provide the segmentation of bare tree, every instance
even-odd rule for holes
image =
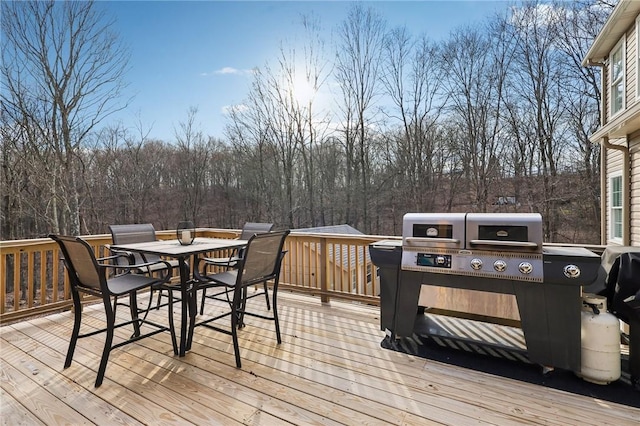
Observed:
[[[471,202],[478,211],[487,211],[491,187],[501,175],[500,159],[504,145],[504,134],[501,121],[505,97],[505,84],[510,62],[510,54],[503,35],[498,32],[495,37],[491,37],[488,32],[477,28],[463,28],[454,32],[442,48],[442,68],[445,75],[444,82],[448,99],[449,118],[461,128],[457,135],[458,151],[467,176],[471,184]]]
[[[599,165],[600,145],[591,143],[589,136],[595,132],[599,126],[601,112],[600,67],[583,67],[582,62],[596,36],[610,14],[612,10],[602,7],[601,1],[587,0],[568,2],[554,1],[554,6],[559,12],[555,27],[557,44],[568,60],[563,63],[568,82],[565,86],[567,105],[567,119],[576,160],[575,168],[580,174],[576,194],[588,195],[581,205],[576,208],[581,215],[574,219],[584,223],[583,230],[593,230],[591,235],[582,238],[598,240],[600,215],[600,174]]]
[[[316,192],[316,182],[319,177],[317,172],[316,159],[328,129],[330,118],[327,112],[315,106],[318,93],[324,85],[329,75],[329,68],[324,49],[324,41],[320,35],[321,24],[319,20],[312,16],[305,16],[303,20],[303,26],[307,35],[302,49],[303,53],[303,70],[297,69],[289,78],[293,78],[292,84],[293,90],[301,93],[294,93],[294,120],[297,124],[296,133],[300,143],[300,153],[302,160],[304,188],[306,189],[306,199],[300,203],[307,206],[308,218],[302,222],[314,227],[319,221],[317,209],[317,200],[319,203],[319,196]]]
[[[555,26],[559,19],[558,10],[533,1],[525,4],[514,12],[510,19],[511,38],[514,42],[515,57],[513,78],[514,90],[518,90],[518,96],[522,103],[520,122],[529,123],[521,128],[531,130],[526,137],[534,147],[536,172],[541,182],[536,210],[541,212],[544,219],[545,241],[557,241],[559,225],[559,208],[562,196],[558,190],[559,172],[568,147],[565,142],[568,138],[566,122],[567,106],[566,88],[570,81],[567,77],[564,65],[567,56],[556,46],[557,36]]]
[[[316,96],[328,75],[326,59],[323,54],[323,44],[317,33],[317,22],[306,16],[302,21],[307,34],[299,48],[295,42],[286,47],[282,43],[279,56],[274,61],[254,70],[253,80],[248,97],[242,107],[233,108],[230,112],[231,123],[227,126],[226,131],[239,155],[239,159],[246,165],[240,177],[244,190],[251,194],[248,200],[255,200],[257,205],[252,205],[252,211],[274,211],[280,209],[279,222],[289,226],[311,225],[317,220],[316,203],[318,196],[315,191],[317,177],[315,158],[328,126],[327,115],[315,107]]]
[[[249,108],[253,110],[251,114],[254,119],[258,119],[264,127],[260,132],[260,136],[265,138],[267,153],[265,159],[270,162],[270,167],[265,168],[264,175],[267,179],[265,183],[268,191],[276,193],[277,206],[280,210],[281,221],[289,226],[293,226],[295,214],[298,208],[297,202],[294,191],[295,165],[301,142],[297,130],[300,123],[295,120],[299,117],[293,96],[291,79],[295,71],[295,62],[289,62],[286,51],[282,51],[276,70],[267,65],[255,73],[250,99]]]
[[[225,200],[230,204],[229,216],[231,223],[235,222],[237,206],[233,204],[233,199],[242,203],[239,207],[250,213],[249,219],[257,220],[261,218],[266,218],[266,211],[272,211],[277,207],[279,190],[271,186],[273,182],[269,174],[274,156],[267,134],[269,130],[268,118],[260,107],[259,97],[262,89],[260,84],[254,79],[248,98],[245,104],[229,109],[229,122],[226,127],[226,133],[233,150],[234,166],[230,164],[224,164],[227,171],[233,167],[236,172],[227,174],[221,178]],[[243,197],[238,197],[238,193],[242,193]],[[254,78],[260,78],[257,74]]]
[[[85,181],[89,187],[86,191],[88,206],[86,216],[93,216],[93,229],[99,232],[105,229],[108,224],[119,223],[142,223],[156,218],[155,211],[165,211],[168,204],[177,205],[169,193],[160,196],[160,184],[164,181],[163,170],[174,170],[168,159],[178,157],[173,155],[173,148],[169,149],[162,143],[148,139],[149,130],[139,123],[138,128],[131,131],[117,124],[103,129],[96,134],[96,144],[92,151],[92,161],[87,165],[90,170]],[[164,205],[160,200],[171,200]]]
[[[318,182],[316,186],[316,191],[318,199],[319,211],[320,218],[319,225],[331,225],[341,222],[345,216],[345,203],[343,198],[345,177],[345,170],[344,153],[342,146],[337,138],[332,136],[327,136],[322,141],[316,153],[318,174]]]
[[[458,29],[438,45],[401,27],[386,33],[384,20],[373,10],[357,4],[337,29],[335,65],[326,60],[315,20],[304,17],[305,37],[281,43],[279,55],[255,71],[246,102],[230,109],[225,142],[206,136],[197,128],[195,108],[176,129],[174,141],[148,140],[148,130],[129,131],[116,123],[100,130],[97,125],[116,109],[127,57],[118,45],[109,21],[93,2],[10,2],[2,5],[3,32],[0,183],[2,238],[28,237],[52,232],[104,232],[108,223],[152,221],[159,229],[170,229],[185,216],[213,226],[238,228],[244,221],[268,221],[290,227],[348,223],[367,232],[400,233],[402,213],[412,210],[529,210],[543,213],[547,241],[566,240],[600,218],[594,190],[598,185],[598,149],[588,139],[598,124],[599,76],[596,69],[583,68],[580,62],[604,18],[602,0],[578,0],[574,2],[526,2],[479,27]],[[338,85],[339,114],[332,118],[323,108],[319,91],[331,72]],[[524,205],[495,206],[496,197],[515,195]]]
[[[17,127],[7,125],[4,119],[1,131],[1,155],[0,164],[1,168],[0,183],[1,204],[0,225],[0,239],[15,239],[27,235],[32,235],[38,232],[37,223],[41,221],[42,217],[36,217],[35,223],[24,223],[30,218],[35,218],[31,213],[44,211],[41,205],[33,205],[38,202],[37,195],[30,183],[30,168],[31,158],[25,140]]]
[[[126,51],[118,44],[117,36],[112,30],[112,22],[99,10],[93,1],[78,2],[31,1],[3,3],[2,10],[3,47],[2,52],[2,90],[3,126],[18,127],[24,134],[23,139],[37,150],[46,154],[52,167],[44,170],[50,183],[45,195],[50,201],[49,225],[54,232],[80,233],[80,192],[83,169],[81,150],[86,138],[105,117],[117,110],[128,58]]]
[[[434,207],[436,187],[435,179],[437,174],[443,172],[439,154],[443,152],[437,145],[437,121],[442,108],[435,103],[440,90],[441,72],[435,59],[439,53],[437,46],[424,36],[417,39],[412,38],[405,28],[397,28],[387,34],[384,45],[385,63],[385,71],[382,75],[382,82],[393,103],[393,109],[388,112],[392,127],[397,126],[397,137],[393,138],[389,150],[395,153],[394,159],[397,173],[402,179],[398,189],[406,193],[405,199],[409,208],[415,211],[432,211]]]
[[[369,174],[370,167],[369,144],[372,139],[370,133],[375,121],[375,102],[379,92],[382,52],[386,22],[372,9],[357,4],[350,10],[347,18],[339,27],[339,40],[335,77],[340,87],[342,98],[340,107],[342,111],[342,139],[346,154],[347,172],[346,191],[348,191],[346,221],[356,226],[361,221],[367,233],[370,229],[368,207],[370,191]],[[355,215],[352,208],[354,199],[358,201],[357,207],[361,208],[361,214]]]
[[[179,123],[179,128],[175,132],[178,150],[176,159],[174,173],[177,178],[180,191],[180,203],[182,219],[192,220],[195,224],[200,215],[202,210],[208,171],[211,166],[210,158],[212,154],[205,137],[196,122],[198,110],[192,106],[187,113],[187,120]]]

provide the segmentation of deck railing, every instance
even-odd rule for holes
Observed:
[[[343,299],[379,305],[379,278],[368,254],[368,245],[372,242],[400,237],[391,237],[356,235],[297,233],[292,231],[285,244],[287,254],[284,259],[280,282],[281,289],[309,293],[319,296],[324,303],[333,298]],[[0,241],[0,323],[21,319],[54,311],[72,308],[69,283],[57,245],[49,238],[6,241]],[[112,241],[109,234],[83,236],[95,249],[96,257],[108,255],[105,245]],[[223,238],[235,238],[240,231],[206,228],[200,228],[197,236]],[[175,231],[158,231],[157,236],[161,239],[175,238]]]

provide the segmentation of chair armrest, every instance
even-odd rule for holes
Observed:
[[[96,258],[96,260],[99,264],[103,263],[107,261],[114,260],[120,258],[127,258],[130,264],[132,263],[134,258],[132,253],[124,251],[118,251],[113,249],[109,247],[106,247],[114,254],[109,256],[98,258]],[[116,267],[120,265],[108,265],[111,266]]]
[[[105,244],[104,246],[109,252],[114,253],[109,258],[126,257],[128,258],[129,265],[130,264],[134,263],[135,259],[135,258],[132,252],[124,250],[112,248],[109,244]],[[104,260],[108,259],[106,258],[99,258],[98,261]]]
[[[165,267],[163,272],[167,272],[162,276],[156,278],[158,284],[163,284],[169,282],[172,276],[172,266],[169,262],[162,260],[154,262],[148,262],[139,264],[121,265],[106,263],[98,263],[101,272],[100,273],[105,275],[106,279],[108,270],[113,270],[113,276],[121,276],[133,273],[134,270],[137,270],[157,264],[163,263]],[[119,256],[110,256],[105,258],[101,258],[101,260],[114,258]]]
[[[159,260],[157,261],[140,263],[138,264],[133,264],[129,265],[129,268],[135,269],[136,268],[142,268],[158,264],[163,263],[168,270],[172,269],[172,265],[168,261],[164,260]]]
[[[96,259],[101,267],[124,270],[126,272],[130,272],[131,270],[142,269],[147,268],[148,272],[151,272],[148,267],[158,264],[164,264],[166,272],[166,275],[162,278],[167,282],[172,276],[172,271],[173,267],[168,261],[162,260],[151,262],[140,263],[138,264],[131,263],[125,266],[123,265],[116,265],[108,263],[99,263],[103,260],[108,260],[126,255],[122,254],[119,254],[121,255],[116,255],[98,259]],[[130,262],[133,260],[133,257],[125,256],[129,258]]]
[[[197,271],[197,267],[199,262],[203,262],[203,273],[206,273],[206,266],[214,266],[225,267],[228,269],[235,267],[238,262],[242,260],[243,255],[244,251],[240,248],[233,248],[228,250],[230,256],[214,257],[197,257],[194,271]]]
[[[229,267],[234,264],[241,260],[241,257],[233,255],[228,257],[214,258],[198,258],[203,262],[208,265],[215,266],[225,266]]]
[[[204,266],[203,271],[201,274],[199,270],[199,265],[200,261],[204,261],[204,258],[200,258],[199,256],[195,256],[195,258],[193,268],[193,272],[194,278],[198,281],[207,281],[206,272],[204,268],[206,268],[206,265]]]
[[[125,268],[124,266],[120,265],[120,267],[128,271],[129,270],[141,268],[147,268],[147,272],[150,273],[152,272],[149,267],[157,264],[164,263],[165,269],[168,271],[165,277],[166,281],[172,277],[172,272],[173,266],[166,261],[162,260],[158,260],[148,261],[144,253],[139,253],[140,257],[144,262],[135,264],[136,258],[133,252],[128,251],[120,249],[112,248],[109,244],[105,244],[104,247],[114,254],[114,259],[118,255],[122,255],[128,257],[129,267]]]
[[[207,273],[207,266],[216,266],[225,268],[230,269],[237,263],[236,259],[231,257],[227,258],[219,258],[220,261],[215,261],[216,258],[205,258],[196,256],[193,268],[193,274],[195,279],[199,281],[209,281]],[[202,267],[200,266],[202,263]]]

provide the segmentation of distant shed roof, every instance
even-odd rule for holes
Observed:
[[[343,268],[354,268],[358,265],[364,265],[365,259],[368,263],[370,260],[368,249],[361,247],[357,247],[354,249],[349,249],[345,244],[330,244],[328,247],[328,256],[337,264],[341,264]],[[309,233],[355,235],[364,235],[362,232],[347,224],[326,226],[308,228],[292,229],[295,232]]]
[[[291,230],[296,232],[315,233],[325,233],[338,234],[361,235],[365,235],[358,230],[347,224],[341,224],[343,225],[323,226],[319,227],[303,228]]]

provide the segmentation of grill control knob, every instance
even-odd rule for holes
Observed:
[[[445,257],[443,256],[437,256],[436,259],[436,264],[440,265],[444,265],[445,263]]]
[[[475,258],[471,260],[470,264],[472,269],[476,270],[480,270],[482,267],[483,263],[481,259]]]
[[[519,265],[519,271],[523,274],[529,274],[533,271],[533,267],[531,263],[527,262],[521,262]]]
[[[575,265],[571,264],[565,266],[563,270],[564,274],[567,278],[574,279],[579,277],[581,273],[581,271],[579,267]]]
[[[507,266],[506,262],[502,260],[496,260],[493,265],[495,270],[498,272],[502,272],[506,270]]]

